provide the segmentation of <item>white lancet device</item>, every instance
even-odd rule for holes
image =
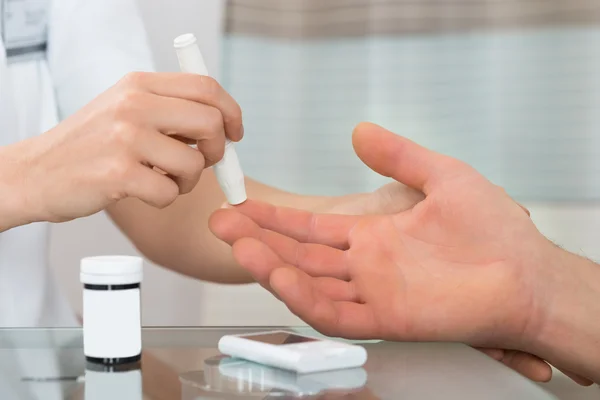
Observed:
[[[216,177],[229,203],[233,205],[241,204],[247,200],[244,175],[235,148],[234,143],[227,139],[223,159],[213,166]],[[178,58],[181,71],[187,73],[193,73],[206,76],[209,76],[209,74],[202,55],[197,43],[196,37],[192,34],[184,34],[177,37],[174,41],[174,45]]]
[[[293,371],[303,374],[359,367],[363,366],[367,359],[367,353],[364,347],[344,342],[299,335],[294,333],[283,331],[271,331],[242,335],[227,335],[222,337],[218,344],[219,351],[226,355],[281,369]]]

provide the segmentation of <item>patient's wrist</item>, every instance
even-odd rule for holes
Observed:
[[[538,334],[532,343],[534,353],[560,368],[579,374],[600,383],[600,266],[587,259],[557,248],[548,266],[540,269],[544,274],[540,279],[542,290],[538,300],[544,311]]]

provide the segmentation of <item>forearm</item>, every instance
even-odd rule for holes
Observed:
[[[28,195],[21,190],[22,185],[17,183],[26,178],[18,176],[21,169],[13,155],[17,152],[16,145],[4,146],[0,146],[0,233],[16,227],[34,222],[35,219],[32,214],[32,208],[27,200]]]
[[[25,216],[17,205],[18,201],[15,201],[14,194],[11,190],[11,187],[3,182],[1,176],[0,179],[0,202],[0,233],[28,223]]]
[[[561,369],[570,371],[600,383],[600,266],[582,257],[557,249],[550,266],[546,270],[547,275],[540,278],[548,282],[543,300],[543,307],[547,310],[541,324],[538,336],[533,344],[533,352],[547,360]]]
[[[135,199],[127,199],[112,206],[107,210],[115,222],[145,256],[156,263],[183,274],[203,280],[225,283],[245,283],[252,282],[250,275],[238,266],[232,256],[230,247],[216,238],[209,230],[208,221],[212,212],[224,204],[225,198],[212,171],[206,170],[194,191],[187,195],[181,196],[170,206],[162,210],[151,207]],[[331,199],[326,197],[301,196],[290,193],[247,179],[247,193],[250,198],[263,200],[275,204],[299,208],[313,208],[326,207]]]

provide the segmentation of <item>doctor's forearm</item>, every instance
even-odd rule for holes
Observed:
[[[15,201],[14,194],[11,190],[10,186],[2,182],[0,177],[0,233],[31,222],[26,220],[24,209],[18,209],[20,208],[17,201]]]
[[[232,256],[230,247],[213,236],[208,227],[208,221],[211,214],[225,202],[225,198],[211,169],[205,171],[195,189],[190,194],[181,196],[170,206],[162,210],[151,207],[135,199],[127,199],[109,207],[108,212],[118,226],[147,258],[156,263],[180,273],[203,280],[224,283],[248,283],[253,281],[249,274],[238,266]],[[285,192],[247,178],[247,190],[249,198],[260,199],[273,203],[298,208],[315,208],[326,207],[331,198],[321,197],[301,196]]]
[[[31,195],[24,192],[18,182],[26,179],[25,177],[19,176],[22,169],[18,164],[18,160],[14,157],[14,145],[0,146],[0,233],[19,226],[28,224],[35,221],[32,208],[27,200]]]

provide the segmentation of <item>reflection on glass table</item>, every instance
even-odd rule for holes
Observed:
[[[333,371],[329,373],[299,375],[227,358],[218,353],[217,344],[222,335],[258,332],[278,327],[186,328],[144,329],[142,334],[144,350],[141,363],[117,368],[102,368],[86,363],[82,348],[82,331],[77,329],[37,330],[0,330],[0,399],[30,400],[97,399],[119,400],[228,399],[258,398],[265,399],[335,399],[380,400],[397,399],[522,399],[541,400],[554,398],[539,387],[501,364],[462,344],[444,343],[415,343],[361,342],[368,354],[368,360],[363,369]],[[294,333],[321,336],[307,328],[293,328]]]
[[[226,393],[234,395],[251,397],[266,396],[282,398],[303,398],[330,395],[338,396],[362,393],[367,381],[367,372],[362,368],[356,368],[306,374],[300,374],[293,372],[265,366],[251,362],[226,356],[217,356],[206,360],[204,371],[194,371],[180,375],[183,388],[182,400],[192,400],[198,398],[199,393]]]

